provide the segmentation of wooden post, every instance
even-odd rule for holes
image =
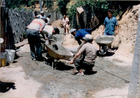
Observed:
[[[40,13],[42,10],[42,0],[39,0],[40,8]]]
[[[4,41],[1,45],[0,43],[0,52],[4,52],[5,48],[5,19],[4,20],[5,10],[4,12],[5,8],[0,6],[0,38],[3,38],[4,40]]]
[[[140,98],[140,42],[139,44],[140,40],[140,14],[139,16],[138,25],[137,34],[135,46],[134,55],[132,66],[131,74],[130,85],[129,84],[128,98]]]

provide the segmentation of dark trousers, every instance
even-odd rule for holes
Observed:
[[[83,69],[88,72],[91,72],[93,67],[94,67],[94,64],[92,63],[90,63],[80,59],[76,59],[74,62],[74,66],[75,65],[77,70]]]
[[[78,37],[74,39],[78,40],[77,41],[80,46],[82,44],[81,40],[82,39]]]
[[[27,29],[27,36],[30,47],[31,55],[32,59],[35,58],[38,60],[42,59],[42,55],[41,46],[41,42],[39,34],[39,31]]]

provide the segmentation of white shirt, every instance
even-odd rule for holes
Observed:
[[[48,38],[51,38],[52,37],[54,28],[51,26],[46,24],[43,30],[43,33],[46,34],[47,34]]]
[[[70,21],[69,20],[66,16],[65,20],[64,17],[62,21],[63,25],[64,25],[68,24],[66,23]]]
[[[35,19],[29,24],[28,28],[31,29],[33,29],[39,31],[41,27],[44,28],[45,27],[45,23],[44,20],[40,19]]]
[[[49,24],[51,20],[49,20],[51,19],[47,17],[47,22],[48,20],[47,24]]]
[[[37,18],[41,19],[43,17],[47,18],[46,17],[45,15],[43,16],[40,14],[41,15],[37,15]]]

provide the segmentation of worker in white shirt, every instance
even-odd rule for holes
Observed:
[[[45,37],[43,33],[42,34],[43,29],[45,26],[45,24],[46,18],[42,17],[41,19],[35,19],[27,26],[27,30],[26,33],[27,31],[27,36],[30,47],[31,54],[32,60],[37,60],[42,61],[43,59],[42,58],[41,43],[41,42],[39,34],[41,33],[45,39]]]
[[[65,35],[67,30],[69,34],[69,20],[66,16],[65,14],[63,17],[63,18],[62,22],[64,27],[64,33]]]
[[[51,25],[51,15],[48,15],[47,18],[47,22],[48,20],[47,24],[50,25]]]
[[[43,30],[43,32],[45,35],[45,40],[46,38],[49,42],[50,45],[51,43],[51,41],[53,34],[59,34],[59,29],[58,28],[54,28],[51,26],[46,24]]]

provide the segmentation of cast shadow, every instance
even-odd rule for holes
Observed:
[[[1,82],[0,80],[0,92],[5,93],[9,91],[10,89],[14,89],[12,90],[17,89],[15,87],[15,83],[11,82]]]
[[[74,67],[64,64],[66,63],[61,62],[57,62],[55,66],[56,69],[61,71],[74,69]]]
[[[98,52],[100,51],[97,51],[97,56],[102,57],[109,57],[114,55],[116,53],[114,52],[108,52],[104,55],[102,55]]]
[[[97,71],[86,72],[85,70],[84,74],[87,75],[93,75],[97,73]]]

